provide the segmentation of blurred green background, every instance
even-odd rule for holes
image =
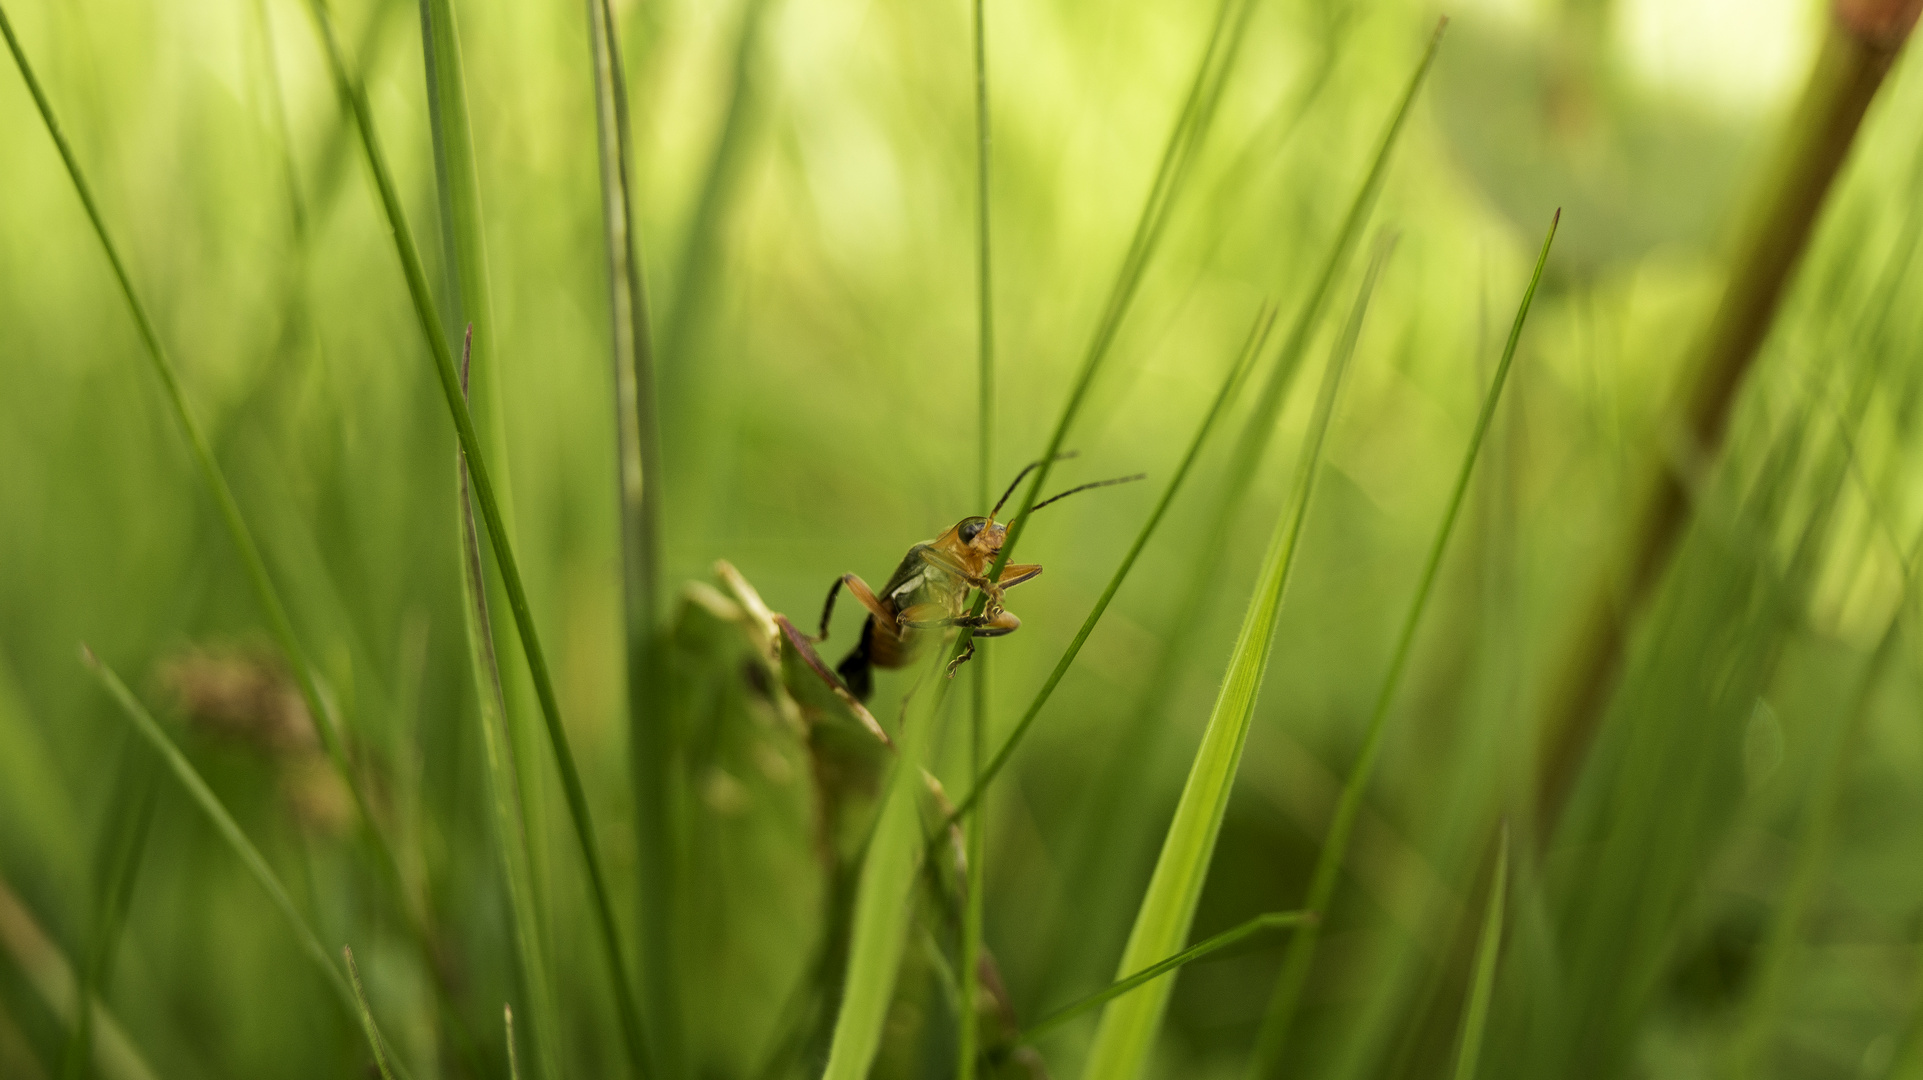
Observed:
[[[333,947],[352,942],[383,1025],[417,1076],[505,1076],[499,1006],[518,995],[462,628],[452,435],[364,164],[301,3],[11,0],[9,10],[103,207],[339,714],[385,825],[437,923],[446,996],[432,992],[362,843],[350,803],[316,747],[78,202],[20,79],[0,73],[0,1076],[63,1075],[71,1011],[58,980],[98,939],[98,898],[126,812],[157,794],[103,1000],[132,1057],[95,1054],[103,1077],[361,1076],[372,1060],[257,887],[76,658],[84,640],[153,706]],[[1682,366],[1727,273],[1723,252],[1814,57],[1825,6],[1804,0],[1466,0],[1454,20],[1371,221],[1400,239],[1373,296],[1194,937],[1297,905],[1550,211],[1562,229],[1389,732],[1300,1018],[1287,1075],[1353,1078],[1446,1073],[1489,824],[1529,799],[1535,704],[1652,459],[1661,457]],[[1923,77],[1901,60],[1869,117],[1735,415],[1728,454],[1699,477],[1697,521],[1663,590],[1639,622],[1605,731],[1566,822],[1540,863],[1520,874],[1483,1075],[1883,1077],[1920,1064],[1909,1057],[1923,971],[1923,729],[1916,639],[1902,636],[1909,552],[1923,511],[1917,399],[1923,285],[1910,264],[1923,203]],[[653,309],[665,474],[665,581],[708,580],[724,558],[805,629],[835,575],[881,580],[911,546],[977,506],[974,114],[968,8],[890,0],[685,0],[616,4],[636,121],[637,199]],[[1428,3],[1264,0],[1212,130],[1052,485],[1146,471],[1151,481],[1076,498],[1038,518],[1020,553],[1047,573],[1009,598],[1020,632],[985,644],[992,732],[1025,708],[1134,535],[1265,301],[1287,325],[1309,289],[1438,13]],[[625,924],[635,912],[605,255],[586,16],[576,3],[458,3],[497,322],[491,333],[513,527]],[[1313,394],[1299,383],[1222,559],[1200,564],[1244,397],[988,803],[987,940],[1024,1019],[1098,989],[1110,977],[1221,675]],[[998,478],[1040,453],[1108,290],[1205,35],[1210,5],[988,0]],[[825,891],[808,817],[811,767],[790,734],[689,755],[683,996],[692,1077],[800,1075],[775,1049],[817,949]],[[621,1075],[611,1004],[553,768],[537,742],[522,763],[543,795],[534,840],[572,1075]],[[335,4],[439,289],[438,210],[418,16],[399,0]],[[1156,1076],[1238,1076],[1281,954],[1274,942],[1182,974],[1155,1064]],[[954,1066],[938,972],[914,944],[877,1076],[946,1076]],[[1040,1048],[1052,1075],[1078,1075],[1093,1018]],[[961,724],[948,723],[935,770],[966,791]],[[1206,615],[1180,642],[1169,639],[1181,598],[1210,581]],[[874,710],[888,724],[909,681],[887,674]],[[1345,311],[1361,278],[1357,259],[1331,295]],[[1327,356],[1339,317],[1323,320],[1311,370]]]

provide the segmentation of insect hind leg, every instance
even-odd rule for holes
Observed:
[[[852,695],[859,701],[865,702],[872,696],[873,682],[871,653],[875,626],[873,620],[864,620],[858,644],[837,664],[836,672]]]

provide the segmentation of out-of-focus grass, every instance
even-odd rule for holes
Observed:
[[[1535,715],[1727,272],[1718,227],[1785,122],[1800,77],[1738,109],[1642,75],[1644,4],[1474,5],[1455,12],[1432,82],[1410,114],[1374,219],[1402,233],[1380,278],[1192,929],[1176,946],[1298,906],[1379,688],[1542,218],[1569,207],[1452,555],[1438,572],[1290,1037],[1291,1076],[1438,1076],[1456,1068],[1497,821],[1516,825],[1502,962],[1494,971],[1477,1075],[1721,1075],[1742,1043],[1777,1078],[1877,1075],[1914,1065],[1922,899],[1915,641],[1900,629],[1874,693],[1862,689],[1906,574],[1888,538],[1917,532],[1922,94],[1913,54],[1901,57],[1867,122],[1737,402],[1719,459],[1688,464],[1693,522],[1652,602],[1637,616],[1595,748],[1539,860],[1530,808]],[[350,941],[393,1060],[415,1076],[507,1075],[503,1002],[529,1021],[519,1033],[528,1075],[621,1076],[628,1053],[555,767],[543,742],[516,742],[558,1032],[542,1032],[515,948],[470,666],[444,401],[380,207],[301,3],[7,5],[323,688],[358,779],[440,947],[429,969],[287,682],[268,628],[164,400],[141,370],[143,346],[22,83],[0,71],[0,880],[81,977],[98,970],[102,1016],[159,1076],[343,1076],[374,1062],[337,988],[196,808],[163,774],[117,936],[101,899],[116,896],[122,761],[147,750],[72,653],[83,638],[124,675],[282,883],[329,959]],[[965,4],[934,8],[829,0],[614,5],[634,133],[632,188],[644,271],[661,300],[661,615],[676,680],[667,757],[682,928],[687,1076],[819,1076],[856,867],[878,793],[870,747],[831,699],[758,660],[747,614],[679,595],[719,557],[805,626],[835,574],[882,578],[908,547],[978,510],[975,60]],[[1240,54],[1049,484],[1148,470],[1151,485],[1077,496],[1024,528],[1020,560],[1047,571],[1009,596],[1019,633],[981,644],[994,656],[987,747],[1001,745],[1137,536],[1217,390],[1250,312],[1273,299],[1288,320],[1303,305],[1438,13],[1410,3],[1252,4]],[[499,438],[484,440],[590,807],[623,940],[633,942],[641,864],[628,747],[608,288],[593,78],[582,5],[455,4],[486,256]],[[1115,972],[1285,490],[1314,396],[1298,384],[1282,397],[1238,513],[1213,513],[1234,477],[1227,440],[1202,450],[1153,537],[985,801],[984,1033],[1098,991]],[[987,4],[998,469],[1044,451],[1086,356],[1216,9]],[[444,220],[413,4],[344,0],[329,7],[362,70],[427,281],[452,327]],[[1143,1075],[1240,1074],[1282,957],[1268,937],[1183,968]],[[927,877],[887,1006],[874,1076],[950,1075],[958,1029],[940,972],[962,953]],[[77,1016],[0,949],[0,1073],[61,1076]],[[1129,722],[1153,700],[1122,814],[1078,825],[1078,807]],[[291,727],[233,726],[182,672],[244,672],[254,711]],[[964,713],[929,733],[929,763],[952,794],[969,788]],[[1062,1026],[1039,1045],[1052,1076],[1079,1075],[1091,1024]],[[883,673],[875,712],[894,726],[912,676]],[[1316,323],[1301,348],[1322,356],[1340,328]],[[1214,596],[1179,621],[1189,580]],[[1330,295],[1352,294],[1360,267],[1335,274]]]

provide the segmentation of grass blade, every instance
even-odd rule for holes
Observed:
[[[942,672],[950,654],[937,650],[924,674],[922,689],[913,700],[896,741],[897,752],[886,783],[883,800],[857,883],[850,951],[841,1003],[832,1037],[824,1080],[865,1080],[878,1049],[914,903],[913,884],[921,861],[920,822],[921,769],[934,725],[950,684]]]
[[[1327,913],[1367,786],[1381,748],[1384,729],[1453,528],[1462,506],[1480,449],[1497,406],[1554,239],[1560,215],[1558,210],[1549,228],[1476,423],[1443,518],[1429,552],[1359,752],[1345,784],[1313,873],[1307,898],[1309,909]],[[1267,1007],[1248,1073],[1255,1080],[1271,1075],[1276,1069],[1318,945],[1318,927],[1311,926],[1293,938]]]
[[[528,825],[521,813],[521,788],[506,719],[506,709],[488,604],[484,563],[472,507],[466,461],[457,453],[458,500],[463,571],[464,615],[471,670],[475,683],[496,844],[505,880],[517,954],[526,994],[536,1019],[537,1064],[544,1080],[555,1080],[561,1075],[556,1059],[561,1031],[535,898],[537,894],[527,842]],[[464,347],[462,374],[465,391],[471,356]]]
[[[573,826],[582,853],[624,1037],[638,1072],[646,1073],[640,1054],[642,1043],[622,949],[585,794],[563,724],[549,669],[534,623],[518,565],[486,460],[461,391],[448,338],[436,315],[426,277],[374,124],[364,85],[349,68],[323,0],[310,0],[309,9],[315,20],[335,87],[353,116],[392,237],[419,324],[425,336],[471,477],[473,492],[480,509],[553,748]]]
[[[992,497],[995,385],[990,194],[991,141],[986,44],[985,0],[973,0],[971,5],[976,130],[978,365],[978,463],[977,506],[988,506]],[[976,1080],[980,1050],[980,971],[986,879],[986,822],[979,812],[966,821],[964,843],[967,875],[962,927],[957,1080]],[[981,788],[991,686],[992,656],[983,655],[975,663],[969,741],[970,792]]]
[[[303,950],[318,968],[349,1017],[359,1015],[374,1040],[379,1037],[371,1016],[364,1016],[355,989],[304,918],[274,871],[190,762],[118,676],[83,645],[83,659],[138,732],[153,748],[287,921]],[[396,1061],[393,1070],[405,1080],[406,1073]]]
[[[90,1073],[94,1002],[108,984],[112,960],[130,905],[154,810],[156,792],[150,760],[138,749],[124,757],[109,819],[97,861],[93,935],[75,999],[77,1013],[63,1057],[62,1080],[82,1080]]]
[[[1225,675],[1119,966],[1118,975],[1132,973],[1177,950],[1188,935],[1210,863],[1270,655],[1275,629],[1314,488],[1328,428],[1374,283],[1388,251],[1379,251],[1365,279],[1350,324],[1329,360],[1304,442],[1292,500],[1278,519]],[[1135,1080],[1152,1049],[1172,986],[1154,982],[1114,1000],[1104,1011],[1084,1072],[1085,1080]]]
[[[1496,869],[1477,950],[1472,989],[1464,1016],[1454,1076],[1456,1080],[1474,1080],[1486,1027],[1503,933],[1510,853],[1510,835],[1505,825],[1499,843]]]
[[[973,787],[951,815],[949,825],[975,810],[988,785],[1003,768],[1078,655],[1164,516],[1204,445],[1217,419],[1226,409],[1263,346],[1275,316],[1274,308],[1266,306],[1256,319],[1237,359],[1232,363],[1217,394],[1171,479],[1093,608],[1018,723],[974,781]]]
[[[374,1056],[376,1067],[383,1080],[394,1080],[380,1035],[376,1027],[350,947],[344,946],[342,952],[357,1007],[359,1019]]]
[[[11,963],[10,967],[31,984],[47,1008],[62,1020],[74,1026],[79,1022],[78,982],[73,966],[4,879],[0,879],[0,949]],[[103,1080],[155,1080],[156,1075],[103,1000],[96,997],[86,1004],[93,1017],[91,1037],[92,1066]],[[23,1049],[20,1059],[32,1060],[32,1053]],[[0,1009],[0,1025],[7,1020],[5,1011]]]
[[[1051,1031],[1097,1007],[1164,974],[1169,973],[1265,930],[1295,927],[1315,920],[1314,914],[1309,912],[1280,912],[1260,915],[1111,984],[1102,990],[1050,1014],[1025,1028],[1020,1042],[1034,1043]]]
[[[608,0],[586,0],[595,91],[602,216],[607,262],[615,419],[630,761],[636,792],[643,1002],[657,1066],[667,1076],[681,1075],[684,1054],[677,959],[676,846],[672,830],[673,746],[668,722],[656,706],[665,672],[655,666],[663,479],[652,330],[631,173],[634,156],[625,72],[614,14]]]

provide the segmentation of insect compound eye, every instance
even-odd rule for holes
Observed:
[[[972,519],[963,523],[959,528],[958,534],[960,539],[963,543],[971,543],[982,530],[984,523],[979,519]]]

